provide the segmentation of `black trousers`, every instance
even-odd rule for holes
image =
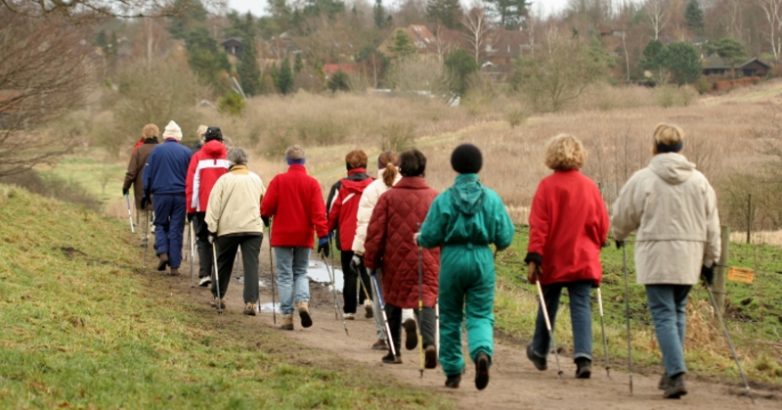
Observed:
[[[341,251],[341,261],[344,281],[343,288],[343,301],[344,313],[356,313],[358,299],[358,304],[363,304],[366,298],[366,295],[370,295],[371,301],[371,291],[369,277],[365,267],[362,265],[359,270],[359,272],[355,272],[350,265],[351,260],[354,255],[353,251]],[[366,293],[362,290],[357,288],[359,274]]]
[[[422,335],[423,343],[424,348],[435,343],[435,334],[436,320],[435,309],[430,307],[424,307],[422,315],[418,309],[414,309],[415,316]],[[400,352],[401,341],[400,338],[402,323],[402,308],[386,303],[385,309],[395,349],[399,356]]]
[[[213,275],[213,259],[211,246],[208,241],[208,227],[205,221],[205,213],[201,212],[197,212],[192,222],[194,230],[197,250],[199,257],[199,278],[207,277]]]
[[[220,296],[224,299],[229,285],[234,262],[238,248],[241,247],[244,272],[244,289],[243,298],[245,303],[254,303],[258,300],[259,288],[258,279],[259,257],[263,236],[261,232],[256,234],[219,236],[216,241],[217,261],[219,276]],[[216,286],[218,281],[213,281],[212,288],[212,294],[217,297]]]

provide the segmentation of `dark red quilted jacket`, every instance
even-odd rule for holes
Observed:
[[[413,237],[423,223],[432,202],[437,195],[436,191],[428,186],[423,177],[404,177],[388,191],[380,196],[369,223],[365,248],[365,264],[371,270],[382,268],[382,283],[385,302],[401,308],[417,308],[419,295],[418,278],[418,250],[413,241]],[[433,307],[436,302],[438,291],[439,261],[439,248],[423,250],[423,297],[425,306]]]

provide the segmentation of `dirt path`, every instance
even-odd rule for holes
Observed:
[[[342,322],[335,320],[332,295],[324,285],[311,282],[312,298],[311,302],[314,325],[308,329],[302,329],[296,315],[294,332],[285,332],[290,338],[304,345],[329,351],[344,359],[365,364],[375,370],[390,375],[407,384],[419,386],[450,397],[463,409],[669,409],[673,408],[692,409],[782,409],[782,398],[779,393],[757,391],[754,407],[748,398],[737,396],[735,387],[688,379],[689,394],[680,400],[663,400],[661,393],[656,387],[660,375],[633,375],[634,395],[629,394],[627,374],[612,371],[612,379],[608,379],[603,368],[598,364],[594,367],[592,380],[577,380],[573,378],[575,367],[569,358],[562,358],[564,377],[558,381],[552,357],[549,371],[539,372],[524,357],[522,347],[497,341],[489,386],[481,393],[474,388],[474,366],[469,362],[459,390],[446,389],[443,385],[445,377],[440,368],[425,371],[423,378],[419,377],[417,351],[403,351],[403,365],[383,365],[380,360],[384,352],[369,349],[376,338],[372,319],[365,319],[362,314],[354,321],[346,321],[349,336],[345,335]],[[265,326],[272,326],[272,314],[267,312],[253,318],[242,315],[241,284],[236,278],[241,276],[241,263],[237,263],[227,296],[226,320],[245,320],[248,324],[256,322]],[[183,263],[184,275],[174,282],[173,286],[190,295],[193,302],[206,305],[211,297],[208,291],[194,286],[187,267],[187,263]],[[269,280],[268,249],[265,240],[262,252],[263,282]],[[270,302],[271,297],[269,288],[261,288],[262,303]]]

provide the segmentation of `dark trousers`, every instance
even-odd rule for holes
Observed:
[[[156,194],[154,198],[155,247],[157,255],[165,253],[168,254],[169,260],[168,264],[173,268],[179,268],[181,262],[184,231],[185,213],[185,199],[184,195],[178,194]]]
[[[341,251],[341,262],[342,266],[344,283],[343,287],[344,313],[356,313],[357,305],[357,298],[359,304],[363,304],[366,298],[365,294],[370,294],[371,291],[368,273],[363,265],[360,267],[359,272],[355,272],[350,265],[351,260],[354,255],[353,251]],[[359,274],[361,277],[361,281],[366,292],[357,288]]]
[[[258,279],[259,257],[260,250],[263,237],[261,233],[256,234],[219,236],[216,241],[217,263],[219,274],[220,297],[225,298],[237,250],[241,246],[244,272],[244,289],[243,298],[245,303],[253,303],[258,300],[259,288]],[[212,288],[212,294],[216,297],[216,281],[213,281]]]
[[[193,221],[193,226],[195,234],[196,242],[199,258],[199,278],[210,276],[212,275],[213,263],[213,259],[211,246],[208,241],[208,226],[205,220],[205,213],[197,212]]]
[[[435,309],[430,307],[424,307],[422,315],[418,309],[414,309],[415,316],[422,335],[423,343],[424,348],[435,343],[435,334],[436,320]],[[385,308],[391,334],[396,352],[400,354],[401,339],[400,338],[402,323],[402,308],[386,303]]]

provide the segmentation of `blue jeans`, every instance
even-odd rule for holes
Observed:
[[[308,302],[310,297],[309,290],[309,279],[307,276],[307,271],[309,259],[310,249],[302,247],[274,247],[277,278],[277,285],[280,296],[280,307],[283,314],[290,315],[294,312],[294,303],[304,302]]]
[[[169,258],[169,264],[171,268],[179,268],[182,258],[182,252],[185,216],[186,211],[185,206],[185,196],[182,194],[156,194],[153,202],[154,210],[155,240],[155,247],[157,255],[167,253]]]
[[[590,298],[593,282],[589,281],[578,282],[560,283],[543,286],[544,298],[553,333],[562,289],[567,287],[568,291],[574,346],[574,360],[581,358],[592,359],[592,325],[591,302]],[[550,338],[542,311],[539,306],[532,344],[532,352],[539,357],[546,358],[550,349]]]
[[[687,285],[646,285],[646,290],[648,305],[655,327],[656,334],[663,358],[663,365],[668,376],[673,376],[688,371],[684,362],[684,347],[686,323],[686,308],[688,300],[688,296],[691,286]]]

